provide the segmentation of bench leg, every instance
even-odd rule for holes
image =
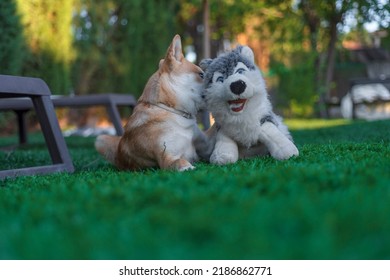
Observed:
[[[28,110],[17,110],[13,112],[15,112],[17,117],[18,128],[19,144],[26,144],[27,142],[27,134],[26,116],[26,112],[27,114]]]
[[[65,141],[61,132],[50,96],[35,96],[31,98],[37,115],[53,164],[41,166],[20,168],[18,169],[0,170],[0,179],[29,175],[46,174],[56,172],[74,172],[74,167],[69,154]]]
[[[32,99],[38,119],[40,123],[41,129],[45,138],[46,142],[53,164],[64,164],[64,170],[71,172],[75,170],[74,169],[66,144],[64,138],[60,129],[58,122],[50,96],[40,96],[38,97],[33,97]]]

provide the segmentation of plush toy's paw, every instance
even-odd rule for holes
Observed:
[[[294,143],[288,140],[282,145],[279,145],[277,148],[272,151],[270,151],[272,157],[279,160],[285,160],[290,158],[294,156],[298,156],[299,154],[299,152],[297,148],[294,144]]]
[[[231,164],[229,163],[234,163],[238,160],[238,156],[233,154],[225,153],[213,153],[210,158],[210,162],[214,164],[220,165]]]

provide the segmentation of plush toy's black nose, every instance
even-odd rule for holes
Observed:
[[[230,88],[233,93],[237,95],[239,95],[245,91],[246,87],[246,83],[243,81],[241,79],[230,84]]]

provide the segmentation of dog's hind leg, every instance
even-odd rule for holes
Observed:
[[[161,169],[167,169],[181,171],[185,171],[195,169],[195,168],[190,162],[185,159],[181,157],[181,158],[176,159],[168,155],[164,155],[160,160],[159,158],[159,165]]]
[[[185,159],[184,158],[180,158],[171,163],[170,168],[175,170],[182,171],[192,170],[196,168],[189,162]]]

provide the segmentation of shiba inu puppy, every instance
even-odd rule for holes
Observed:
[[[203,87],[203,71],[196,65],[186,60],[183,54],[180,36],[176,35],[168,49],[165,58],[160,61],[158,71],[151,76],[144,89],[133,112],[124,128],[125,131],[123,137],[102,135],[96,139],[95,146],[98,152],[120,169],[129,170],[137,170],[146,168],[157,167],[182,171],[195,168],[192,164],[200,156],[207,157],[211,152],[212,148],[209,144],[206,137],[197,126],[196,117],[197,112],[204,104],[201,95]]]
[[[204,82],[205,86],[204,95],[208,109],[215,119],[215,123],[211,129],[216,139],[215,147],[210,158],[210,163],[223,164],[236,162],[240,158],[265,155],[269,154],[276,159],[283,160],[299,154],[298,150],[294,144],[287,128],[280,117],[274,114],[268,96],[260,70],[256,67],[252,50],[246,46],[240,46],[232,51],[221,55],[214,59],[206,59],[201,61],[200,66],[205,72]]]

